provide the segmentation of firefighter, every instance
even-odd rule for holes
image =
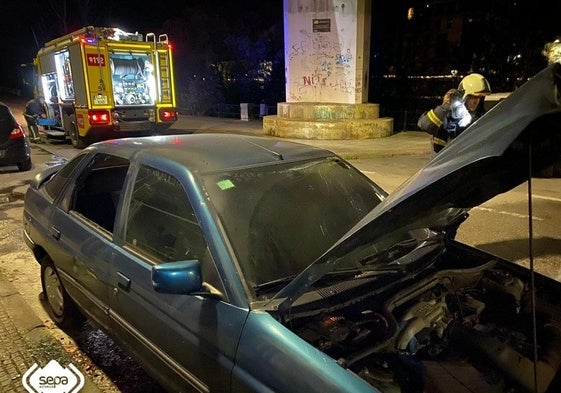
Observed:
[[[437,153],[445,147],[450,141],[456,137],[484,113],[483,102],[485,96],[491,93],[491,89],[487,80],[480,74],[474,73],[468,75],[462,79],[457,89],[451,89],[447,91],[443,98],[443,102],[435,108],[425,112],[419,117],[417,125],[421,129],[432,135],[432,146],[435,153]]]
[[[24,117],[27,123],[29,133],[29,137],[32,143],[41,143],[41,140],[38,127],[38,117],[46,118],[45,100],[43,96],[39,96],[36,98],[32,99],[27,102],[24,113]]]

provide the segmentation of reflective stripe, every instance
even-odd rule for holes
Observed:
[[[435,137],[433,137],[433,143],[438,145],[445,146],[447,145],[447,142],[439,138]]]
[[[427,115],[430,121],[436,125],[436,126],[440,127],[444,124],[443,123],[438,117],[435,113],[434,110],[431,109],[428,113]]]

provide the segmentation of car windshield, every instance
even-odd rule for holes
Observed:
[[[224,173],[206,175],[204,179],[205,186],[219,215],[236,254],[245,279],[253,288],[260,284],[295,276],[326,251],[385,197],[385,193],[356,169],[340,159],[331,157],[307,161],[279,163],[272,165],[246,168]]]

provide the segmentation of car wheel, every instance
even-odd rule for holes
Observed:
[[[57,270],[54,264],[49,257],[44,257],[41,264],[41,281],[44,299],[46,302],[47,311],[53,320],[58,326],[66,328],[76,326],[81,318],[81,316],[75,305],[68,295],[63,285]]]
[[[17,163],[17,164],[19,171],[27,171],[31,169],[32,165],[31,159],[29,157],[26,161],[19,163]]]

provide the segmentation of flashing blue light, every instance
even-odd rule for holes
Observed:
[[[97,39],[96,37],[86,36],[81,39],[81,42],[84,44],[94,45],[97,44]]]

